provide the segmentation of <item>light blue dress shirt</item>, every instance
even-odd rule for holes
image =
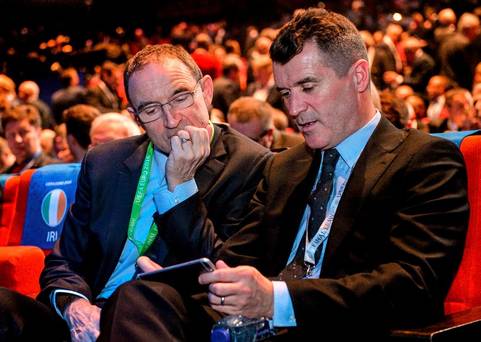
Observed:
[[[154,148],[154,161],[152,164],[150,176],[145,196],[141,206],[139,218],[136,224],[134,236],[138,240],[145,241],[153,221],[153,214],[156,212],[163,214],[178,204],[184,201],[199,191],[194,179],[183,183],[176,186],[173,192],[169,191],[165,176],[165,167],[167,160],[167,156]],[[131,280],[135,273],[135,263],[139,255],[137,248],[129,239],[127,239],[117,265],[102,291],[97,298],[109,298],[116,288],[127,281]],[[59,289],[52,292],[50,300],[59,315],[62,315],[56,306],[56,294],[61,293],[73,294],[86,299],[82,294],[70,290]]]
[[[348,181],[350,174],[368,141],[381,119],[381,115],[378,111],[367,124],[338,144],[336,148],[340,155],[340,157],[335,167],[333,189],[338,189],[339,185]],[[273,281],[274,299],[273,325],[277,327],[291,327],[297,325],[293,307],[286,283],[282,281]],[[307,204],[296,237],[294,241],[287,264],[290,264],[294,259],[300,243],[305,243],[305,232],[310,214],[310,208]],[[327,244],[328,236],[321,246],[321,256],[312,273],[310,278],[319,278],[321,272],[324,253]],[[332,191],[328,202],[327,211],[335,214],[338,204],[334,199],[336,191]],[[316,178],[319,179],[321,171],[320,169]]]

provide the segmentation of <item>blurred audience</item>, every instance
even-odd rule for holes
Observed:
[[[55,146],[55,139],[56,133],[54,130],[50,129],[42,129],[40,139],[40,144],[43,152],[47,155],[54,158],[56,157]]]
[[[77,70],[71,67],[60,72],[60,80],[61,88],[53,93],[51,97],[51,107],[56,123],[59,124],[63,122],[63,112],[64,110],[77,104],[85,103],[87,90],[82,86],[80,84],[79,76]]]
[[[39,34],[34,27],[18,31],[6,32],[0,44],[0,52],[6,57],[0,68],[0,115],[20,104],[32,104],[41,114],[41,127],[57,131],[53,153],[63,161],[78,159],[71,154],[67,146],[66,128],[61,126],[64,110],[78,104],[90,104],[102,113],[119,112],[126,108],[127,100],[123,89],[122,68],[127,58],[144,46],[161,42],[171,42],[187,48],[204,73],[211,75],[214,81],[213,106],[209,109],[211,121],[225,122],[229,106],[243,95],[252,96],[285,112],[280,95],[274,84],[269,49],[277,32],[290,13],[280,17],[280,22],[238,27],[238,23],[223,21],[204,24],[181,22],[166,30],[159,26],[152,30],[139,27],[126,28],[118,25],[113,32],[100,31],[95,36],[55,34],[49,39],[44,38],[52,33]],[[472,92],[474,113],[480,104],[475,91],[481,92],[481,88],[475,86],[481,83],[481,27],[479,19],[481,6],[471,3],[462,5],[451,0],[437,4],[421,1],[415,7],[411,2],[393,0],[379,6],[360,0],[346,2],[345,14],[356,23],[367,49],[373,83],[377,88],[371,87],[376,108],[382,107],[376,90],[389,89],[402,100],[409,113],[406,126],[436,132],[447,128],[440,126],[449,118],[444,94],[453,87],[462,87]],[[278,112],[274,117],[274,123],[293,132],[297,127]],[[420,95],[425,102],[426,116],[419,118]],[[52,132],[44,131],[44,149],[51,143]],[[473,114],[469,126],[476,127],[477,115]],[[53,79],[60,76],[59,83]]]
[[[6,170],[11,167],[14,163],[15,161],[15,157],[12,153],[9,147],[7,142],[4,138],[0,137],[0,173],[6,173]]]
[[[252,97],[241,97],[232,103],[229,109],[227,117],[229,123],[233,128],[272,151],[279,151],[296,145],[305,141],[300,135],[283,132],[279,130],[275,127],[273,117],[275,109],[268,103]]]
[[[37,168],[58,161],[48,156],[42,151],[40,143],[41,131],[41,119],[38,111],[33,105],[19,105],[4,113],[2,120],[2,126],[9,147],[15,157],[15,163],[4,171],[6,173],[17,173],[28,169]]]
[[[42,128],[52,128],[56,125],[49,106],[43,101],[39,97],[40,93],[40,89],[37,83],[33,81],[29,80],[21,83],[18,88],[18,99],[21,104],[29,104],[33,106],[38,110],[41,117],[41,124]]]
[[[69,149],[73,157],[73,162],[81,162],[91,143],[90,134],[92,123],[94,119],[101,115],[100,111],[96,108],[89,105],[79,104],[69,108],[64,111],[63,116],[66,128],[66,138]]]
[[[141,131],[136,122],[124,115],[117,113],[107,113],[99,116],[94,119],[91,125],[90,136],[91,143],[90,148],[100,144],[106,143],[111,141],[141,134]]]
[[[103,63],[102,67],[101,67],[99,76],[91,80],[91,84],[87,92],[87,104],[91,105],[99,109],[103,113],[120,110],[122,105],[121,103],[121,99],[118,94],[118,90],[122,83],[122,72],[119,67],[119,66],[112,62],[108,61]]]

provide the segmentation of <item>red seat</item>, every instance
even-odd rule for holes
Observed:
[[[0,249],[0,285],[33,297],[39,292],[39,276],[43,267],[45,254],[49,254],[60,234],[67,209],[73,201],[76,187],[76,181],[80,168],[80,164],[56,164],[47,166],[34,170],[28,170],[13,178],[11,182],[11,188],[7,194],[7,199],[11,198],[12,202],[2,204],[6,214],[2,216],[2,223],[5,222],[5,231],[9,233],[7,237],[2,236],[2,240],[7,240]],[[16,197],[13,197],[14,192],[14,184],[17,184],[17,190]]]
[[[7,245],[12,246],[16,246],[20,245],[22,237],[23,227],[25,221],[26,209],[28,197],[29,187],[31,179],[35,170],[27,170],[20,175],[20,181],[18,190],[17,201],[15,208],[14,216],[11,225],[10,229],[10,233]]]
[[[15,290],[34,299],[40,290],[39,281],[39,276],[43,268],[45,255],[40,248],[33,246],[4,246],[0,248],[0,286]]]
[[[10,233],[10,231],[15,212],[19,186],[20,182],[20,176],[14,175],[7,179],[4,186],[0,211],[0,246],[4,246],[7,245]]]
[[[463,139],[460,146],[466,164],[468,179],[468,198],[470,206],[470,216],[468,229],[463,256],[456,276],[445,300],[445,318],[429,326],[413,329],[392,330],[390,341],[478,341],[481,337],[481,135],[472,135]]]
[[[463,257],[457,274],[445,302],[445,310],[447,314],[469,309],[477,306],[481,306],[481,135],[466,137],[460,147],[463,154],[468,172],[468,195],[470,206],[470,216],[469,225]]]
[[[34,170],[29,170],[19,175],[13,176],[6,181],[2,201],[0,235],[0,286],[15,290],[23,294],[33,297],[40,291],[38,281],[39,275],[42,269],[45,256],[40,248],[33,246],[19,246],[25,215],[29,185]]]

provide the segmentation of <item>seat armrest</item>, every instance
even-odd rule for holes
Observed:
[[[32,246],[4,246],[0,248],[0,286],[14,290],[33,298],[40,292],[39,280],[40,274],[44,266],[45,253],[40,248]]]
[[[448,341],[472,341],[480,336],[481,336],[481,307],[475,307],[468,310],[447,315],[437,322],[428,326],[410,329],[400,329],[392,330],[390,336],[390,341],[431,341],[435,342]]]

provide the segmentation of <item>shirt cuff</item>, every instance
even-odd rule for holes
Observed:
[[[163,214],[177,205],[186,200],[198,192],[198,188],[194,179],[189,180],[176,186],[173,192],[171,192],[167,189],[154,193],[154,200],[157,210],[158,214]]]
[[[65,318],[60,310],[57,305],[57,295],[60,294],[66,294],[70,295],[77,296],[86,300],[89,301],[89,299],[84,295],[80,293],[74,291],[63,289],[55,289],[50,295],[50,301],[56,312],[61,318],[65,320]]]
[[[281,281],[273,281],[274,302],[273,327],[293,327],[297,326],[297,324],[291,299],[286,283]]]

